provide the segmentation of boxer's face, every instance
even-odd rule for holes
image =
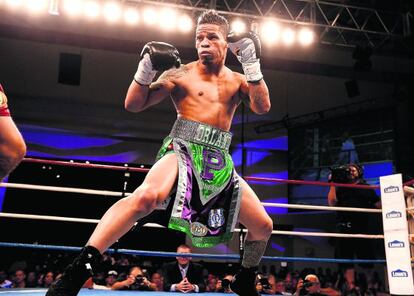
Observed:
[[[221,63],[225,59],[227,51],[227,44],[226,37],[218,25],[210,24],[202,24],[197,27],[196,32],[196,47],[200,61],[204,64],[216,64]]]

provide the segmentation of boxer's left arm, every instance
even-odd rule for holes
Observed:
[[[269,112],[271,105],[268,88],[264,80],[263,79],[257,82],[248,82],[244,79],[241,84],[240,90],[243,95],[241,96],[247,98],[247,102],[250,108],[254,113],[259,114],[264,114]]]
[[[125,100],[125,107],[128,111],[135,112],[139,112],[144,110],[149,107],[158,103],[167,97],[173,90],[175,86],[174,81],[174,76],[180,72],[180,68],[181,62],[178,51],[173,45],[162,42],[152,41],[145,44],[141,53],[137,71],[127,93]],[[159,71],[165,71],[155,83],[151,83],[153,79]]]
[[[166,71],[162,73],[156,81],[152,83],[148,86],[139,84],[134,81],[132,81],[128,90],[125,101],[126,109],[132,112],[139,112],[144,110],[149,107],[157,104],[166,98],[172,93],[176,86],[175,79],[179,78],[187,73],[186,66],[182,66],[177,69],[171,69]],[[134,103],[139,102],[139,106]]]
[[[228,46],[231,51],[237,58],[242,65],[243,71],[245,75],[245,79],[242,80],[240,89],[242,96],[248,96],[249,105],[252,111],[258,114],[267,113],[270,109],[271,105],[268,88],[263,78],[260,65],[261,47],[260,41],[257,35],[253,32],[249,32],[241,35],[237,35],[230,33],[228,37]]]

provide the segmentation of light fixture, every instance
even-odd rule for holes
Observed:
[[[135,8],[129,7],[131,8],[127,8],[124,12],[124,21],[129,25],[134,25],[138,23],[140,17],[137,9]]]

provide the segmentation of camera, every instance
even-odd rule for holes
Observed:
[[[307,288],[311,287],[314,283],[310,281],[306,281],[306,279],[303,284],[303,288]]]
[[[143,284],[144,280],[144,276],[142,275],[137,275],[135,278],[135,282],[138,286],[139,285]]]
[[[223,289],[228,289],[230,286],[230,280],[228,279],[222,279],[221,284]]]
[[[331,181],[337,183],[348,183],[352,181],[352,177],[351,170],[349,165],[340,165],[342,166],[337,166],[330,169],[331,171]]]
[[[270,290],[271,288],[271,286],[268,280],[269,279],[265,277],[261,277],[259,281],[263,288],[263,290]]]

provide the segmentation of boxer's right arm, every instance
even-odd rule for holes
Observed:
[[[140,56],[140,60],[137,71],[127,93],[125,100],[125,107],[128,111],[135,112],[139,112],[153,105],[158,103],[168,96],[174,88],[175,85],[172,79],[166,79],[166,77],[171,78],[171,73],[178,71],[181,63],[178,51],[175,47],[169,44],[161,42],[149,42],[144,47]],[[158,71],[165,71],[155,83],[151,83]]]

